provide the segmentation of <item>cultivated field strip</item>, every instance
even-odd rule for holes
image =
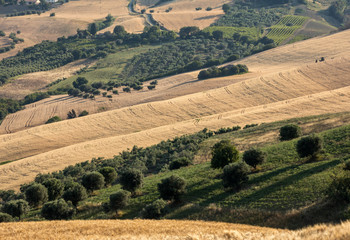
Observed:
[[[347,57],[350,41],[344,39],[349,39],[349,31],[329,36],[280,48],[280,52],[274,49],[243,60],[255,74],[250,79],[242,80],[228,86],[162,101],[136,105],[80,118],[36,127],[10,134],[0,136],[0,160],[5,161],[18,160],[13,162],[0,166],[0,188],[17,188],[22,183],[32,180],[37,172],[47,172],[61,169],[65,166],[100,156],[111,157],[121,151],[136,144],[140,146],[148,146],[163,140],[184,134],[199,131],[205,127],[213,129],[230,126],[273,121],[316,114],[347,111],[350,109],[350,82],[349,75],[350,63]],[[325,55],[327,63],[314,63],[315,52],[309,52],[310,48]],[[333,49],[324,42],[331,44],[335,42],[344,42],[343,49],[336,45]],[[303,53],[305,58],[300,58]],[[344,71],[339,71],[340,66]],[[279,64],[276,63],[279,56]]]
[[[8,240],[17,239],[15,240],[24,239],[28,240],[35,239],[101,239],[144,240],[167,240],[171,239],[182,240],[188,239],[209,240],[226,240],[230,239],[235,240],[248,240],[259,239],[263,240],[272,239],[277,239],[296,240],[300,239],[309,240],[327,240],[350,239],[350,234],[349,230],[350,226],[350,221],[335,225],[329,225],[323,224],[292,231],[283,229],[277,229],[247,225],[218,222],[192,221],[176,220],[76,220],[74,221],[51,221],[29,222],[0,223],[1,236]]]

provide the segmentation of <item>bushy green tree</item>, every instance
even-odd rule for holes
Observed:
[[[105,184],[103,175],[101,173],[97,172],[90,172],[86,174],[85,174],[82,179],[82,184],[89,192],[93,192],[95,190],[101,189]]]
[[[228,140],[222,140],[214,145],[212,149],[212,154],[211,167],[214,168],[222,168],[227,165],[234,162],[238,161],[239,157],[239,153],[238,151],[232,143]]]
[[[25,193],[25,197],[29,204],[34,207],[38,207],[40,205],[44,203],[48,200],[48,191],[45,186],[41,185],[43,184],[34,183],[32,184],[26,188]]]
[[[143,218],[148,219],[159,219],[167,213],[167,202],[162,199],[159,199],[149,204],[143,209],[142,213],[141,213]]]
[[[257,165],[261,164],[264,162],[265,158],[265,154],[259,149],[250,149],[246,151],[245,151],[243,155],[243,161],[254,168],[255,170],[257,166]]]
[[[131,169],[125,171],[121,174],[120,181],[121,184],[123,189],[124,189],[131,192],[131,193],[135,193],[136,190],[142,186],[143,180],[143,176],[142,172],[137,170]]]
[[[69,188],[65,190],[63,194],[63,198],[67,201],[71,201],[74,206],[77,207],[78,203],[83,200],[87,198],[87,194],[86,190],[81,184],[74,182],[73,182]]]
[[[128,205],[128,203],[130,196],[130,192],[124,190],[120,190],[115,193],[111,195],[110,194],[109,208],[117,213],[118,211],[124,208]]]
[[[107,186],[113,183],[113,182],[117,177],[117,173],[114,168],[110,167],[104,167],[99,170],[99,171],[104,177],[105,182],[105,186]]]
[[[350,173],[346,171],[346,172],[341,173],[338,175],[333,177],[333,180],[327,190],[327,193],[328,197],[338,202],[345,202],[349,203],[350,201]]]
[[[0,223],[5,222],[12,222],[13,220],[12,216],[6,213],[0,212]]]
[[[43,182],[43,185],[47,188],[48,192],[48,200],[50,201],[55,200],[62,196],[64,188],[64,187],[63,183],[59,180],[54,178],[50,178]]]
[[[294,124],[289,124],[280,128],[280,140],[283,141],[289,140],[300,137],[301,135],[301,130],[299,126]]]
[[[75,211],[74,207],[70,204],[68,204],[65,200],[61,199],[57,200],[56,200],[48,202],[44,204],[41,210],[41,214],[45,219],[52,220],[58,220],[65,219],[65,220],[69,219],[74,215]]]
[[[162,199],[174,201],[176,202],[180,200],[181,195],[182,195],[186,192],[185,187],[186,189],[186,181],[182,178],[178,176],[173,175],[169,177],[161,180],[161,183],[158,184],[158,190]]]
[[[248,167],[245,163],[241,162],[237,162],[228,165],[224,167],[223,171],[222,180],[223,186],[228,189],[237,191],[240,190],[243,184],[248,181],[248,177],[249,169]]]
[[[13,217],[18,217],[20,221],[21,220],[21,216],[26,213],[27,213],[29,209],[29,205],[28,202],[22,199],[18,200],[12,200],[4,204],[2,211],[8,214],[9,214]]]
[[[306,157],[310,157],[314,158],[315,157],[317,153],[319,153],[322,148],[322,142],[321,138],[315,135],[311,135],[311,136],[304,137],[300,139],[297,143],[296,148],[298,155],[302,158]]]
[[[178,158],[170,162],[169,169],[172,170],[178,169],[182,167],[189,166],[192,162],[192,161],[185,157],[180,157],[182,158]]]

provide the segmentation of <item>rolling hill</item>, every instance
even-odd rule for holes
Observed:
[[[182,91],[182,86],[176,96],[158,93],[152,98],[136,98],[143,93],[126,95],[135,100],[121,108],[80,118],[32,128],[0,136],[0,156],[3,162],[14,161],[0,166],[0,183],[5,189],[18,188],[20,184],[30,181],[38,172],[49,172],[61,169],[65,166],[100,156],[110,157],[133,145],[148,146],[168,138],[198,131],[206,127],[212,129],[227,126],[276,121],[289,118],[327,113],[348,111],[350,107],[349,94],[349,66],[348,55],[350,31],[344,31],[335,34],[288,45],[263,52],[238,61],[247,65],[251,73],[247,75],[228,77],[233,83],[226,86],[210,90],[206,88],[206,84],[212,85],[221,78],[202,81],[193,81],[193,78],[181,83],[185,87],[187,83],[192,89],[198,84],[197,93]],[[34,119],[33,114],[28,111],[21,116],[25,119]],[[325,57],[326,61],[315,63],[320,57]],[[175,87],[177,82],[176,76],[171,78]],[[5,121],[11,125],[10,114]],[[198,75],[197,71],[188,74],[194,76]],[[161,80],[166,83],[167,77]]]

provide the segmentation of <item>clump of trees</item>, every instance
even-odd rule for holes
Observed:
[[[72,217],[75,213],[75,208],[64,200],[62,199],[58,199],[60,200],[56,200],[48,202],[44,204],[41,210],[41,216],[49,220],[59,220],[64,219],[66,220],[72,218]]]
[[[239,64],[237,65],[228,65],[220,68],[214,67],[208,68],[210,69],[200,71],[198,75],[198,79],[206,79],[210,78],[227,76],[246,73],[248,72],[248,69],[246,65],[243,65]]]
[[[222,168],[231,163],[238,161],[239,157],[239,153],[238,151],[232,143],[228,140],[221,140],[221,141],[215,144],[212,149],[212,153],[211,166],[213,168]]]
[[[162,199],[159,199],[147,205],[146,206],[142,211],[141,214],[143,218],[148,219],[159,219],[167,214],[167,202]]]
[[[46,124],[57,122],[62,121],[62,120],[59,116],[55,116],[51,118],[46,121],[45,124]]]
[[[158,184],[158,190],[162,199],[171,201],[178,202],[180,201],[181,197],[186,191],[186,181],[182,178],[178,176],[174,175],[173,175],[169,177],[161,180],[161,183]]]
[[[21,219],[21,217],[29,211],[29,206],[28,202],[22,199],[18,199],[20,200],[12,200],[8,202],[6,202],[2,208],[2,211],[12,216],[13,217],[18,217],[20,221]],[[3,216],[3,221],[12,221],[7,216]]]
[[[301,129],[298,125],[294,124],[289,124],[280,128],[280,140],[283,141],[289,140],[300,137],[301,135]]]

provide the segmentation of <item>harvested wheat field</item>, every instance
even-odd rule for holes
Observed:
[[[252,239],[275,239],[296,240],[300,239],[311,240],[344,240],[350,238],[350,222],[346,222],[336,225],[318,225],[295,231],[258,227],[246,225],[225,223],[196,221],[154,220],[93,220],[88,221],[57,221],[35,222],[5,223],[0,224],[1,237],[5,239],[81,239],[146,239],[150,240],[157,239],[196,239],[200,240],[221,239],[247,240]]]
[[[17,188],[21,184],[32,180],[38,172],[49,172],[61,169],[65,166],[100,156],[110,157],[133,145],[148,146],[169,138],[198,131],[206,127],[212,129],[236,125],[243,125],[253,123],[271,122],[295,117],[349,111],[350,107],[350,83],[349,72],[350,63],[345,50],[350,48],[349,36],[350,31],[345,31],[327,37],[314,39],[270,50],[242,60],[255,75],[250,78],[236,82],[228,86],[165,100],[135,105],[71,120],[36,127],[10,134],[0,135],[0,160],[13,162],[0,166],[0,184],[2,189]],[[327,57],[325,62],[315,63],[315,57]],[[233,76],[232,79],[242,76]]]
[[[0,90],[0,98],[10,98],[19,100],[24,98],[25,96],[29,94],[45,88],[48,84],[58,79],[66,77],[67,78],[73,75],[74,73],[82,68],[90,66],[97,60],[83,59],[79,60],[53,70],[31,73],[25,74],[17,77],[1,87]]]

